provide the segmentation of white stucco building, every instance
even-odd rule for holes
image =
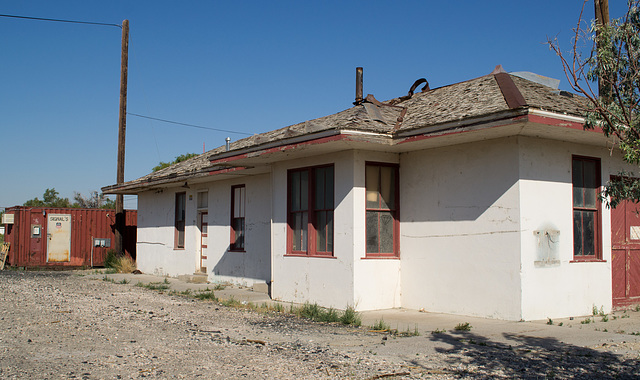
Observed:
[[[611,141],[598,130],[584,130],[579,98],[497,69],[490,75],[380,103],[371,96],[345,111],[238,141],[133,181],[103,188],[104,193],[138,194],[138,268],[143,272],[175,276],[203,272],[211,282],[233,282],[247,285],[268,284],[271,297],[282,301],[311,302],[342,309],[349,305],[365,310],[403,307],[438,312],[516,320],[528,320],[590,314],[593,306],[609,311],[613,305],[637,301],[640,293],[632,274],[640,268],[640,261],[632,252],[637,215],[622,209],[608,210],[597,197],[598,188],[621,170],[629,170]]]

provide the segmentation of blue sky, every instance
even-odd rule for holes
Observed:
[[[128,112],[212,128],[236,131],[231,133],[185,127],[131,116],[127,119],[125,179],[130,180],[148,174],[153,166],[187,152],[200,153],[224,144],[225,136],[233,140],[334,113],[350,107],[354,99],[355,67],[364,66],[364,94],[373,93],[379,101],[404,95],[415,80],[424,76],[434,88],[489,74],[498,63],[508,71],[529,71],[563,80],[560,88],[569,90],[559,60],[545,45],[547,36],[556,37],[568,50],[581,6],[581,1],[365,1],[187,1],[1,1],[0,14],[121,24],[123,19],[130,19]],[[0,207],[19,205],[35,197],[41,198],[45,188],[55,188],[62,196],[72,198],[74,190],[84,194],[115,183],[119,95],[121,29],[114,27],[23,20],[0,17],[0,150],[2,159]],[[610,1],[611,17],[622,17],[626,1]],[[593,19],[593,3],[586,4],[586,19]],[[135,197],[125,197],[125,208],[135,207]]]

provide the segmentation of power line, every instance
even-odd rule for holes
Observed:
[[[12,15],[0,14],[0,17],[14,18],[23,19],[43,21],[60,22],[67,23],[86,24],[91,25],[112,26],[122,28],[122,26],[118,24],[103,23],[95,22],[82,21],[72,20],[54,19],[48,18],[44,18],[25,16]]]
[[[248,135],[250,136],[254,134],[249,133],[234,131],[214,128],[184,123],[163,119],[148,116],[127,112],[127,116],[128,115],[154,120],[163,122],[168,123],[180,125],[203,129],[211,130],[236,134]]]

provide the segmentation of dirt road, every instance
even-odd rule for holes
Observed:
[[[421,336],[399,337],[371,332],[367,329],[314,323],[277,313],[265,314],[225,307],[215,303],[88,277],[75,272],[34,272],[4,271],[0,274],[0,378],[30,378],[47,379],[70,378],[216,378],[284,379],[349,378],[537,378],[635,378],[640,371],[637,357],[616,355],[611,349],[588,349],[559,343],[550,348],[547,340],[544,345],[522,336],[517,347],[484,340],[471,332],[421,332]]]

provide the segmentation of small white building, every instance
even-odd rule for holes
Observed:
[[[232,282],[247,285],[268,284],[271,297],[283,301],[314,302],[327,307],[344,308],[350,304],[360,310],[402,308],[513,320],[528,320],[591,314],[593,306],[609,311],[614,305],[640,301],[639,259],[633,245],[640,237],[638,215],[624,207],[609,211],[598,198],[598,188],[621,170],[630,171],[613,142],[598,130],[584,130],[580,98],[498,69],[489,75],[437,89],[428,89],[380,104],[372,95],[345,111],[241,140],[141,178],[101,189],[108,194],[138,194],[137,264],[140,271],[172,276],[205,272],[210,282]]]

